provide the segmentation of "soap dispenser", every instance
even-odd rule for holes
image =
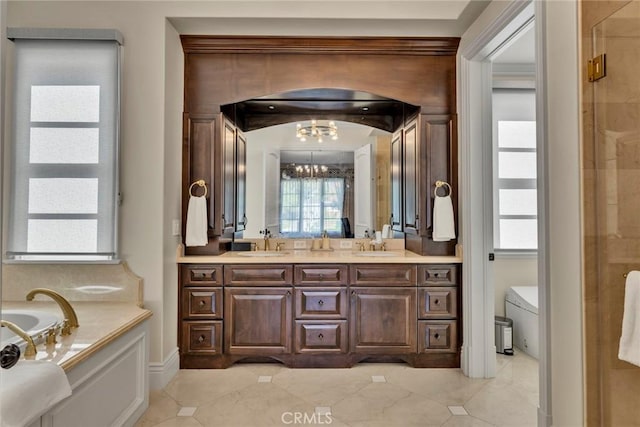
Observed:
[[[328,236],[328,234],[326,230],[324,230],[322,236],[322,249],[325,250],[329,250],[330,248],[330,242]]]

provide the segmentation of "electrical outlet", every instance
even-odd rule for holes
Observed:
[[[353,247],[352,242],[351,240],[340,240],[339,248],[342,249],[350,249]]]
[[[294,243],[294,249],[306,249],[306,242],[303,240],[295,240]]]
[[[178,219],[174,219],[172,222],[172,235],[175,236],[180,236],[181,234],[181,221]]]

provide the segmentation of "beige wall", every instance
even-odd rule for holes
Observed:
[[[505,316],[505,297],[508,290],[512,286],[537,286],[538,282],[538,264],[536,256],[518,257],[502,257],[498,254],[493,264],[494,276],[495,315],[500,316]]]

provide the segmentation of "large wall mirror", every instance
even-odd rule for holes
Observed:
[[[243,238],[260,238],[260,230],[268,229],[272,235],[287,238],[306,238],[319,237],[325,230],[330,237],[365,237],[389,222],[390,212],[390,149],[391,133],[368,126],[341,121],[318,120],[313,122],[309,120],[272,126],[247,132],[247,166],[246,170],[247,194],[247,224]]]
[[[384,229],[391,217],[391,133],[403,125],[405,118],[418,111],[418,107],[398,101],[366,92],[332,88],[316,88],[279,93],[222,106],[221,110],[243,131],[247,142],[246,197],[247,222],[242,238],[258,238],[261,230],[268,229],[272,235],[287,238],[305,238],[318,237],[326,230],[330,237],[366,237]]]

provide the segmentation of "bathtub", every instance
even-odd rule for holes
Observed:
[[[62,320],[58,316],[48,313],[23,310],[3,310],[0,314],[2,319],[14,323],[32,337],[37,344],[43,340],[42,333]],[[0,330],[0,349],[11,343],[17,344],[23,351],[26,345],[26,342],[7,328],[3,327]]]

